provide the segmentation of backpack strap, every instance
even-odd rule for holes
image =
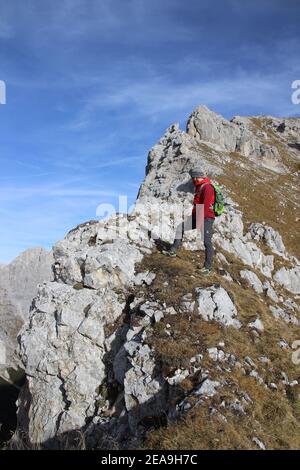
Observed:
[[[199,194],[201,194],[204,187],[208,184],[211,184],[207,182],[206,182],[202,184],[201,185],[199,189],[196,189],[196,193]]]

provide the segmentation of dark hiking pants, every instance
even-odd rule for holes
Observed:
[[[214,218],[205,218],[204,221],[203,234],[205,250],[205,261],[204,265],[207,269],[211,269],[214,255],[214,251],[212,243],[213,228]],[[176,232],[174,243],[171,247],[172,250],[175,251],[181,246],[182,242],[182,238],[185,231],[195,229],[196,227],[196,219],[194,215],[186,220],[177,227]]]

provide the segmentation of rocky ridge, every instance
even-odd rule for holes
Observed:
[[[189,118],[186,133],[173,124],[149,153],[145,179],[140,189],[134,210],[130,216],[119,214],[104,222],[90,221],[75,228],[53,248],[55,280],[41,285],[20,338],[20,356],[26,370],[27,382],[19,397],[18,433],[31,443],[57,447],[64,437],[80,431],[90,447],[125,448],[142,445],[144,440],[154,448],[166,446],[204,448],[292,448],[299,443],[288,433],[284,436],[272,431],[268,416],[274,415],[274,400],[278,403],[278,415],[284,415],[294,430],[299,428],[299,371],[291,359],[292,347],[299,331],[300,267],[296,251],[289,250],[297,245],[292,229],[298,222],[281,219],[282,233],[275,230],[280,224],[274,204],[278,203],[281,213],[294,217],[289,209],[296,204],[300,132],[299,119],[255,118],[234,118],[229,122],[204,107],[198,107]],[[170,205],[183,207],[183,213],[189,213],[192,195],[188,171],[199,162],[211,177],[223,186],[227,201],[226,212],[216,222],[214,240],[217,250],[216,271],[211,278],[202,280],[194,268],[201,258],[197,251],[203,248],[194,231],[187,234],[178,258],[171,260],[163,258],[158,249],[172,240],[175,225],[168,218],[161,227],[162,213],[167,215]],[[254,204],[265,196],[263,192],[277,178],[283,183],[259,205]],[[282,198],[282,184],[295,185],[294,194],[289,202]],[[221,440],[216,429],[223,426],[228,441]],[[203,431],[195,435],[194,423],[202,422]],[[251,177],[250,195],[244,184]]]

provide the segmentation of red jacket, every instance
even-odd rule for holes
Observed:
[[[215,218],[215,214],[213,208],[215,200],[215,192],[213,187],[209,178],[204,178],[201,184],[195,184],[195,192],[193,204],[193,209],[192,213],[195,214],[196,212],[196,204],[204,204],[204,218]]]

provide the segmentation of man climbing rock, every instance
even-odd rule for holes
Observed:
[[[192,213],[190,217],[189,217],[177,227],[174,241],[169,250],[162,251],[163,254],[173,257],[176,257],[176,250],[181,246],[182,242],[183,233],[187,230],[197,229],[202,231],[204,239],[205,253],[205,261],[204,266],[200,268],[200,273],[205,276],[209,275],[211,271],[214,253],[212,242],[213,226],[215,215],[214,207],[215,199],[215,190],[209,179],[200,168],[195,168],[190,171],[190,175],[194,184],[195,190]]]

